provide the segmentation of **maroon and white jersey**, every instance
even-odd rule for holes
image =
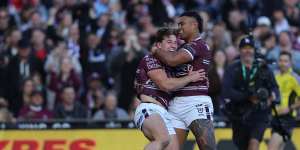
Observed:
[[[181,77],[187,75],[190,67],[193,67],[194,72],[195,70],[204,69],[207,76],[212,55],[210,50],[208,46],[204,40],[199,37],[197,38],[191,42],[183,44],[180,48],[184,50],[192,57],[192,61],[188,63],[180,65],[174,68],[173,73],[174,73],[176,77]],[[173,93],[175,97],[184,96],[208,95],[208,91],[209,83],[208,78],[205,79],[207,80],[190,83],[184,87],[177,90]]]
[[[162,63],[152,55],[146,55],[140,62],[138,67],[136,71],[135,82],[135,88],[138,95],[138,96],[142,94],[149,96],[154,98],[164,106],[167,107],[169,102],[170,101],[172,97],[171,97],[170,93],[165,92],[159,89],[159,87],[148,77],[147,73],[152,70],[159,69],[164,69],[168,72],[166,69],[167,68],[164,64],[163,66]]]

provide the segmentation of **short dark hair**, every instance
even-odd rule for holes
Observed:
[[[288,56],[291,61],[292,57],[292,54],[289,52],[284,51],[280,52],[280,53],[279,57],[284,55]]]
[[[75,87],[69,84],[64,84],[66,85],[63,85],[61,89],[61,93],[65,92],[65,90],[71,88],[75,91]]]
[[[200,34],[202,32],[203,28],[203,20],[201,16],[195,11],[189,11],[185,12],[179,16],[181,17],[185,16],[194,18],[197,22],[198,23],[198,27]]]
[[[165,37],[167,37],[171,35],[176,35],[175,30],[170,28],[164,27],[160,29],[159,29],[156,34],[155,42],[161,42],[163,41]]]

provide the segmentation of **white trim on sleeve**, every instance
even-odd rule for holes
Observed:
[[[194,60],[194,57],[190,51],[184,48],[181,48],[185,51],[191,56],[192,60]]]

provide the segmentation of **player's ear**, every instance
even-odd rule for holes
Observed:
[[[193,25],[195,29],[198,29],[198,23],[195,21],[193,21]]]
[[[162,48],[162,43],[160,42],[156,42],[158,43],[155,43],[157,48],[160,48],[158,49]]]

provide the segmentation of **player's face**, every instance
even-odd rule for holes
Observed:
[[[249,61],[253,61],[254,57],[254,53],[255,51],[253,47],[249,46],[244,46],[246,47],[242,47],[240,51],[241,59],[242,59],[249,62]]]
[[[279,60],[278,64],[281,71],[285,71],[289,69],[291,65],[291,63],[290,59],[288,55],[281,55],[279,59]]]
[[[194,29],[195,31],[195,25],[197,25],[197,23],[195,23],[195,19],[191,18],[192,17],[182,16],[184,17],[180,17],[179,20],[178,24],[179,30],[179,37],[184,40],[186,40],[190,37],[193,32]]]
[[[171,35],[169,36],[164,38],[164,39],[160,44],[159,42],[159,47],[161,47],[161,49],[169,51],[175,51],[177,48],[177,42],[176,37],[175,35]]]

